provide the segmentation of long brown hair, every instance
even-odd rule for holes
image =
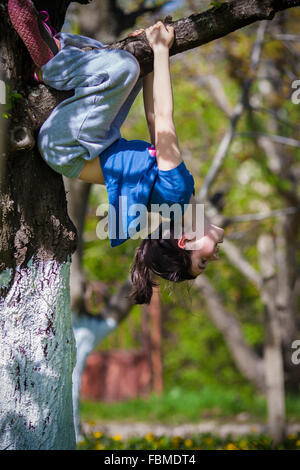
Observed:
[[[191,274],[191,251],[178,247],[178,240],[174,238],[174,226],[171,225],[169,238],[164,238],[152,239],[150,235],[142,241],[136,251],[134,261],[131,268],[132,291],[129,297],[137,304],[149,304],[152,296],[153,288],[159,284],[153,280],[151,272],[171,282],[181,282],[187,280],[195,279],[197,277]],[[160,236],[162,231],[162,226],[160,226]]]

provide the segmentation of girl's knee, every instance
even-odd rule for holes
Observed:
[[[120,66],[123,69],[127,84],[128,83],[136,83],[137,79],[139,78],[140,72],[140,67],[139,63],[135,57],[130,53],[128,51],[120,50]]]

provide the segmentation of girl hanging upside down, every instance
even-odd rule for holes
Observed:
[[[36,67],[36,74],[41,82],[57,90],[74,90],[74,95],[60,103],[45,122],[39,132],[38,143],[42,157],[53,170],[68,177],[106,186],[110,207],[114,208],[116,227],[109,213],[109,235],[112,248],[130,239],[130,228],[136,213],[133,209],[141,205],[149,211],[163,204],[182,209],[179,232],[173,217],[168,225],[160,224],[156,238],[150,232],[137,249],[131,272],[133,287],[131,296],[135,303],[150,303],[154,283],[150,272],[174,282],[195,279],[206,267],[208,262],[218,259],[218,243],[222,243],[225,230],[209,223],[204,215],[201,226],[194,220],[197,213],[193,178],[182,160],[173,119],[173,97],[170,73],[169,50],[174,40],[174,27],[159,22],[144,31],[154,54],[154,72],[147,75],[144,79],[140,78],[140,67],[136,58],[128,51],[110,48],[95,40],[81,36],[63,33],[54,34],[42,17],[46,12],[37,12],[31,0],[8,0],[9,14],[13,25],[25,44]],[[142,87],[146,117],[149,129],[151,143],[140,140],[127,140],[121,137],[120,129],[137,95]],[[145,30],[139,30],[131,35],[137,35]]]

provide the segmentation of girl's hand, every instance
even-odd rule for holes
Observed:
[[[172,47],[174,40],[174,27],[170,25],[164,24],[159,20],[155,25],[151,26],[145,30],[147,39],[150,45],[153,50],[158,47],[164,46],[170,49]]]

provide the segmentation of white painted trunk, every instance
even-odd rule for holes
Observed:
[[[95,318],[82,315],[72,314],[72,321],[76,343],[77,355],[76,365],[73,374],[73,396],[74,422],[77,442],[82,439],[80,428],[79,407],[81,380],[83,371],[88,356],[104,338],[116,328],[117,322],[111,317],[100,319],[96,317]]]
[[[280,443],[285,438],[286,426],[285,399],[284,378],[282,354],[280,345],[276,344],[270,344],[265,347],[264,358],[266,385],[266,391],[268,410],[268,422],[269,432],[275,444]]]
[[[39,450],[74,449],[76,445],[73,418],[72,395],[72,374],[76,357],[74,336],[70,316],[70,297],[69,284],[70,262],[61,264],[56,261],[43,262],[31,260],[25,268],[17,268],[12,285],[6,297],[0,299],[0,444],[0,449],[17,450]],[[8,285],[13,271],[8,270],[0,274],[0,286]]]

